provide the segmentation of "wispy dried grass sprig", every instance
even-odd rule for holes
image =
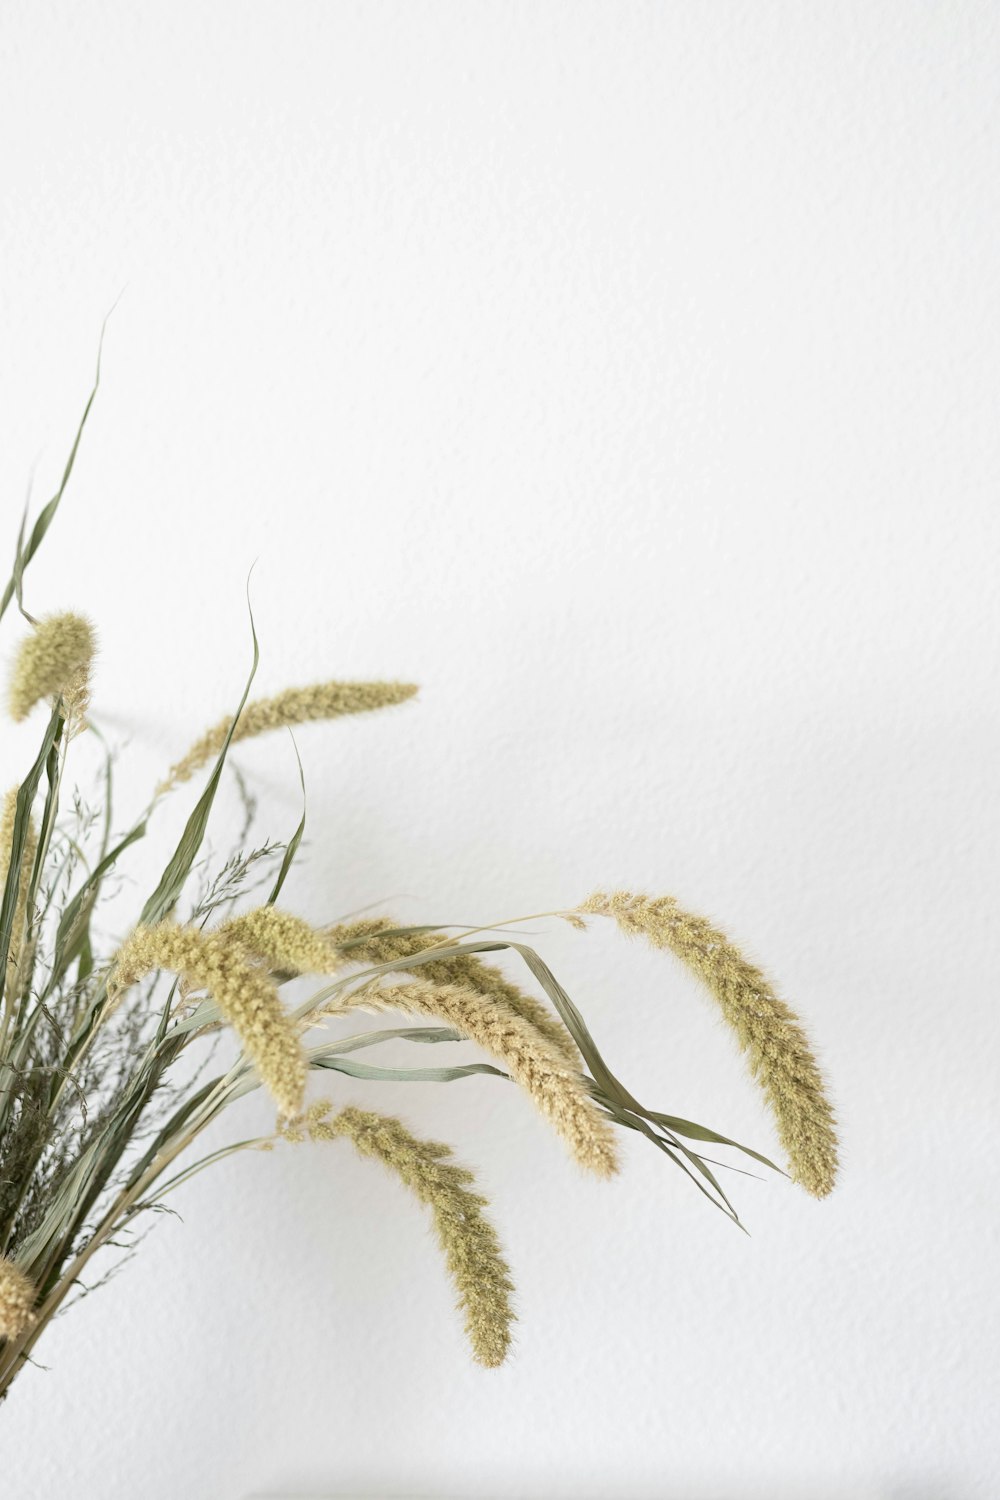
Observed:
[[[8,708],[14,721],[24,720],[38,703],[61,694],[67,699],[67,717],[82,717],[86,708],[90,671],[95,649],[94,630],[87,619],[73,611],[43,616],[22,642],[15,660],[8,691]]]
[[[119,949],[113,969],[113,984],[119,991],[137,983],[153,970],[166,969],[182,977],[188,986],[206,990],[238,1037],[243,1048],[284,1116],[294,1116],[300,1110],[305,1086],[306,1062],[298,1031],[282,1007],[276,989],[262,970],[247,963],[235,944],[218,935],[166,921],[149,927],[138,926]]]
[[[16,1263],[4,1257],[0,1257],[0,1340],[17,1338],[35,1321],[34,1309],[37,1298],[37,1289]]]
[[[371,711],[402,703],[419,691],[416,685],[397,682],[351,682],[331,681],[287,690],[273,697],[248,702],[242,710],[232,734],[232,744],[279,728]],[[172,766],[167,776],[156,789],[159,794],[186,781],[202,767],[217,756],[224,744],[232,720],[223,719],[196,742],[182,759]]]
[[[7,981],[4,991],[6,1004],[11,1004],[17,989],[25,955],[23,947],[26,927],[28,895],[31,881],[31,874],[37,847],[37,830],[33,819],[29,818],[21,858],[17,902],[15,908],[7,959]],[[0,889],[8,873],[13,848],[18,788],[14,787],[4,795],[0,820]]]
[[[441,1019],[488,1052],[503,1065],[513,1079],[528,1092],[540,1110],[566,1142],[577,1162],[600,1177],[612,1176],[618,1168],[616,1145],[610,1124],[597,1107],[583,1075],[534,1029],[533,1025],[501,1002],[457,984],[441,984],[419,976],[404,984],[377,987],[369,985],[343,998],[338,1009],[358,1005],[375,1010],[399,1010]]]
[[[538,1000],[507,979],[500,970],[483,962],[475,954],[457,954],[421,964],[419,974],[438,984],[457,984],[503,1004],[527,1021],[555,1048],[568,1064],[580,1069],[580,1053],[565,1025]],[[329,940],[341,949],[350,961],[379,965],[409,958],[441,945],[441,934],[437,932],[397,932],[389,918],[374,918],[339,925],[328,930]]]
[[[488,1201],[470,1188],[474,1174],[454,1162],[450,1148],[443,1143],[418,1139],[397,1119],[351,1107],[330,1119],[315,1120],[309,1131],[313,1139],[349,1138],[360,1153],[378,1160],[397,1175],[432,1212],[435,1229],[457,1292],[475,1359],[487,1368],[502,1365],[511,1344],[511,1330],[515,1317],[511,1303],[513,1286],[496,1231],[484,1213]]]
[[[746,959],[726,935],[705,919],[682,909],[673,897],[656,898],[621,891],[593,894],[578,910],[613,918],[625,934],[642,937],[656,947],[670,950],[704,981],[717,1000],[772,1108],[794,1180],[816,1197],[825,1197],[834,1186],[839,1161],[834,1112],[806,1034],[794,1012],[776,995],[763,973]]]

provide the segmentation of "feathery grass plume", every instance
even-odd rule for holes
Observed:
[[[166,969],[179,975],[188,986],[206,990],[237,1035],[242,1046],[284,1116],[293,1117],[301,1108],[306,1076],[306,1062],[297,1030],[283,1009],[275,987],[261,969],[248,963],[238,947],[219,935],[166,921],[156,925],[134,929],[117,953],[112,983],[116,993],[139,981],[154,969]]]
[[[465,1325],[477,1363],[487,1367],[501,1366],[509,1349],[514,1312],[511,1305],[512,1283],[496,1232],[483,1212],[488,1200],[470,1190],[473,1174],[453,1161],[448,1145],[415,1138],[398,1119],[349,1107],[330,1120],[323,1119],[311,1124],[309,1132],[313,1139],[349,1138],[361,1154],[377,1159],[392,1171],[431,1209],[436,1233],[458,1293],[459,1305],[465,1315]]]
[[[7,981],[4,992],[7,997],[14,995],[22,960],[21,947],[26,926],[28,892],[37,844],[37,832],[33,820],[29,818],[22,855],[17,903],[15,908],[7,959]],[[6,879],[13,847],[18,787],[14,786],[5,794],[0,815],[0,888]]]
[[[747,1055],[752,1073],[761,1085],[776,1118],[780,1138],[788,1156],[792,1178],[814,1196],[825,1197],[833,1188],[837,1172],[838,1154],[834,1112],[825,1092],[823,1079],[805,1033],[793,1011],[776,996],[765,976],[740,953],[727,936],[703,918],[683,910],[673,897],[654,898],[620,891],[593,894],[578,910],[613,918],[625,934],[642,936],[655,947],[669,949],[708,985]]]
[[[545,1005],[510,981],[500,970],[483,962],[474,954],[464,954],[422,964],[417,972],[439,984],[457,983],[484,996],[496,999],[527,1021],[552,1045],[569,1064],[579,1070],[581,1065],[579,1050],[561,1019],[551,1013]],[[440,933],[392,933],[393,924],[388,918],[362,920],[330,929],[327,937],[336,945],[352,944],[343,957],[351,961],[379,965],[410,957],[436,945],[440,940]]]
[[[417,685],[397,682],[348,682],[332,681],[298,688],[287,689],[273,698],[251,701],[244,706],[232,735],[232,743],[283,727],[370,711],[398,704],[412,697],[418,690]],[[217,756],[225,741],[231,721],[228,717],[206,732],[170,770],[157,789],[158,794],[187,781],[198,769]]]
[[[502,1002],[459,985],[439,983],[417,976],[403,985],[379,987],[368,986],[345,997],[335,1009],[359,1005],[366,1008],[408,1011],[441,1019],[479,1045],[505,1066],[513,1080],[523,1086],[568,1145],[579,1164],[603,1178],[613,1175],[618,1167],[616,1145],[610,1124],[595,1103],[583,1074],[575,1068],[523,1018]]]
[[[21,644],[15,660],[8,693],[9,712],[15,721],[23,721],[37,703],[61,693],[67,698],[67,718],[80,718],[85,711],[90,669],[95,649],[93,626],[82,616],[71,611],[42,617]]]
[[[17,1338],[35,1322],[34,1308],[38,1290],[21,1269],[11,1260],[0,1255],[0,1340]]]

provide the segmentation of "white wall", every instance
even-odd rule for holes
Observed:
[[[983,0],[802,3],[134,3],[7,0],[0,11],[3,222],[0,480],[6,549],[34,466],[36,505],[54,485],[86,390],[102,314],[125,286],[107,335],[105,380],[62,517],[28,578],[35,607],[85,606],[103,636],[98,713],[130,745],[127,801],[237,696],[248,658],[243,582],[252,560],[263,690],[324,675],[417,677],[422,699],[393,715],[302,732],[312,844],[289,899],[316,920],[379,901],[403,919],[481,922],[576,901],[601,882],[676,893],[726,923],[803,1012],[832,1081],[844,1129],[843,1185],[819,1205],[779,1181],[734,1180],[752,1238],[741,1236],[639,1142],[613,1187],[584,1181],[519,1096],[489,1079],[439,1089],[333,1085],[337,1098],[371,1100],[452,1141],[480,1171],[517,1271],[521,1322],[516,1358],[498,1374],[472,1368],[425,1219],[392,1182],[339,1147],[242,1159],[195,1184],[118,1280],[57,1324],[3,1411],[3,1496],[228,1500],[251,1494],[977,1500],[995,1496],[996,1160],[999,541],[997,8]],[[772,1128],[710,1003],[664,958],[548,922],[532,929],[617,1069],[639,1094],[770,1149]],[[298,789],[289,745],[270,742],[242,754],[277,836],[295,826]],[[33,731],[4,729],[0,769],[9,782],[32,754]]]

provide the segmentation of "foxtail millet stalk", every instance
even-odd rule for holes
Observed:
[[[484,993],[455,981],[452,959],[420,965],[411,983],[386,987],[368,986],[330,1004],[335,1013],[358,1005],[374,1009],[401,1009],[444,1019],[503,1063],[514,1080],[523,1086],[568,1144],[580,1164],[604,1177],[618,1169],[612,1130],[596,1106],[584,1080],[578,1051],[572,1061],[539,1030],[532,1017],[512,1008],[496,987]],[[349,961],[389,962],[382,948],[353,947],[341,956],[334,940],[344,929],[323,933],[310,928],[302,919],[267,906],[227,921],[218,931],[220,939],[234,941],[276,966],[307,972],[332,973]]]
[[[137,926],[118,951],[112,973],[112,989],[120,992],[158,968],[180,975],[189,986],[206,989],[235,1033],[284,1117],[295,1116],[301,1108],[306,1078],[306,1061],[297,1029],[282,1007],[275,987],[260,968],[247,963],[239,948],[223,936],[166,921],[150,927]]]
[[[465,1325],[477,1362],[487,1367],[501,1366],[511,1343],[511,1326],[515,1317],[511,1304],[513,1286],[496,1231],[483,1212],[488,1200],[470,1190],[473,1174],[455,1162],[447,1144],[415,1138],[398,1119],[350,1107],[329,1120],[321,1118],[310,1124],[309,1132],[313,1139],[349,1138],[360,1153],[377,1159],[393,1172],[431,1209],[435,1228],[465,1316]]]
[[[578,1163],[602,1178],[612,1176],[619,1168],[613,1129],[595,1103],[582,1072],[573,1066],[524,1019],[501,1002],[457,984],[441,984],[416,976],[406,984],[382,987],[366,986],[336,1002],[330,1008],[337,1012],[357,1006],[374,1010],[388,1009],[416,1013],[443,1020],[488,1052],[507,1069],[512,1079],[523,1087],[566,1142]]]
[[[834,1186],[839,1161],[834,1112],[806,1034],[794,1012],[777,996],[761,971],[747,960],[725,934],[703,918],[682,909],[673,897],[655,897],[619,891],[592,894],[579,911],[613,918],[624,933],[645,938],[653,946],[671,951],[705,982],[717,1000],[772,1108],[793,1179],[815,1197],[826,1197]]]
[[[560,1018],[552,1014],[544,1004],[515,985],[498,969],[483,962],[474,954],[459,954],[420,964],[418,973],[438,984],[454,983],[501,1002],[531,1024],[561,1055],[570,1066],[580,1069],[580,1054],[575,1042]],[[386,918],[360,920],[328,929],[328,937],[335,945],[344,946],[344,958],[350,961],[380,965],[409,958],[441,945],[443,940],[439,933],[401,933],[392,931],[394,924]]]
[[[274,966],[303,973],[334,974],[347,963],[366,963],[376,966],[412,957],[451,942],[439,932],[403,933],[393,930],[393,923],[387,918],[368,919],[323,930],[314,928],[300,918],[272,906],[262,906],[228,920],[219,929]],[[456,983],[500,1002],[529,1022],[576,1070],[580,1068],[580,1054],[566,1027],[540,1002],[517,987],[498,970],[481,962],[475,954],[456,954],[420,964],[419,975],[440,984]]]
[[[240,714],[232,734],[231,744],[279,728],[371,711],[398,704],[412,697],[418,690],[417,685],[397,682],[351,682],[332,681],[286,690],[274,697],[247,702]],[[186,781],[199,769],[217,756],[222,749],[232,721],[226,717],[206,732],[170,770],[156,790],[160,794]]]

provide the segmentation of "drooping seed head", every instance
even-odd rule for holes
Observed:
[[[234,1032],[283,1116],[294,1117],[302,1106],[307,1064],[297,1029],[283,1008],[276,989],[261,968],[248,963],[239,945],[225,936],[166,921],[149,927],[139,926],[131,933],[116,955],[113,984],[120,991],[137,982],[154,969],[165,969],[178,975],[193,988],[205,988]]]
[[[367,986],[344,998],[343,1006],[359,1005],[374,1010],[390,1009],[421,1014],[444,1020],[494,1057],[527,1092],[566,1143],[579,1164],[601,1177],[613,1176],[618,1167],[616,1143],[611,1126],[594,1101],[583,1074],[537,1032],[531,1024],[500,1000],[456,984],[439,984],[418,975],[405,984],[381,987]]]
[[[673,897],[654,898],[620,891],[593,894],[578,910],[613,918],[625,934],[642,937],[653,946],[671,951],[702,979],[715,997],[771,1107],[789,1161],[791,1177],[815,1197],[825,1197],[834,1187],[839,1162],[834,1113],[807,1037],[796,1015],[775,993],[763,973],[740,953],[726,935],[706,920],[681,908]]]
[[[333,1139],[345,1135],[361,1154],[377,1159],[396,1174],[432,1212],[435,1230],[458,1294],[475,1359],[486,1367],[498,1367],[509,1351],[514,1314],[511,1302],[513,1286],[495,1229],[483,1212],[488,1201],[470,1189],[473,1174],[453,1161],[450,1148],[439,1142],[421,1140],[409,1133],[400,1120],[348,1107],[331,1120],[321,1117],[307,1127],[313,1139]]]
[[[474,954],[457,954],[421,963],[413,972],[438,984],[456,984],[502,1003],[526,1020],[556,1049],[571,1067],[580,1070],[581,1057],[575,1042],[559,1017],[552,1014],[542,1002],[522,990],[495,967],[487,964]],[[353,963],[365,963],[375,966],[409,958],[441,945],[442,934],[438,932],[409,933],[392,931],[394,924],[386,917],[363,920],[329,929],[329,941],[343,948],[343,958]]]

